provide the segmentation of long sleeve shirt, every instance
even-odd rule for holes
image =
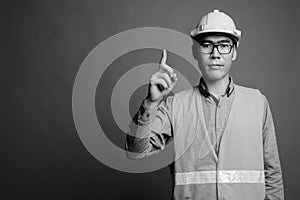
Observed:
[[[156,153],[165,148],[172,136],[172,125],[169,119],[172,114],[171,109],[173,100],[173,96],[170,96],[155,106],[150,107],[144,101],[130,125],[130,132],[127,138],[127,142],[126,146],[128,151],[139,153],[140,157],[144,157]],[[265,178],[266,198],[267,200],[284,199],[284,193],[281,166],[277,146],[275,130],[272,116],[268,101],[265,96],[263,96],[264,100],[263,131],[262,129],[263,137],[264,159]],[[230,113],[235,93],[234,88],[234,84],[231,77],[225,94],[221,95],[219,99],[208,92],[208,89],[202,77],[198,87],[201,95],[204,115],[204,120],[209,134],[210,140],[214,147],[218,155],[220,142]]]

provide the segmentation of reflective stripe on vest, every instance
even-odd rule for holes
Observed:
[[[218,173],[218,183],[263,183],[265,182],[264,175],[264,171],[242,170],[219,170]],[[175,184],[178,185],[199,184],[213,183],[217,183],[217,180],[216,171],[201,171],[199,172],[191,172],[179,173],[175,173]]]

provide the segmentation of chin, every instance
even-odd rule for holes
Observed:
[[[205,75],[204,78],[210,81],[217,81],[223,79],[226,75],[223,74],[219,72],[211,73],[210,71],[210,73]]]

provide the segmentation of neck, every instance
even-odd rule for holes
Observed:
[[[216,81],[206,80],[204,77],[204,80],[207,86],[209,93],[213,95],[218,98],[222,95],[226,93],[225,92],[229,83],[229,76],[227,76],[222,79]]]

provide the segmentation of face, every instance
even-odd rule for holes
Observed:
[[[230,53],[226,54],[220,54],[222,53],[222,48],[227,45],[233,45],[233,42],[231,38],[224,36],[207,36],[203,38],[202,38],[198,45],[197,54],[198,61],[198,65],[201,71],[203,77],[205,81],[215,82],[221,80],[225,80],[225,78],[228,78],[230,69],[233,61],[236,59],[236,47],[232,47]],[[221,44],[220,49],[221,49],[221,53],[218,50],[216,46],[214,47],[212,52],[210,53],[202,53],[200,47],[201,49],[201,45],[205,48],[209,46],[211,46],[211,44],[218,45],[216,44]]]

